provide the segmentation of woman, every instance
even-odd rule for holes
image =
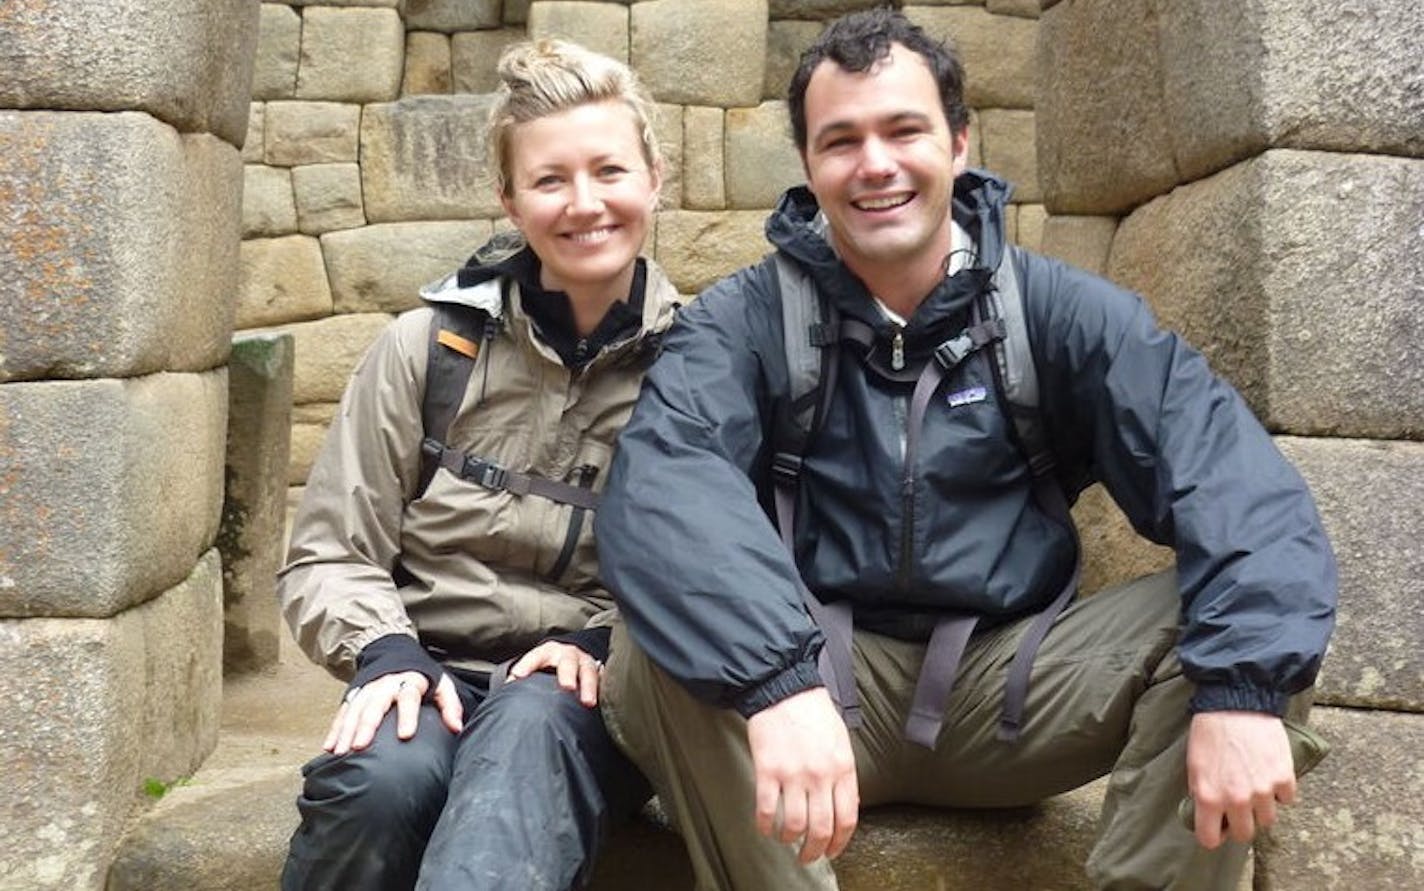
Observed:
[[[672,319],[675,291],[655,265],[639,256],[657,200],[662,162],[649,124],[651,103],[626,66],[573,45],[553,41],[513,46],[500,60],[501,93],[491,115],[489,139],[500,199],[517,232],[497,237],[459,271],[421,293],[431,306],[404,314],[377,340],[356,371],[308,482],[278,586],[284,615],[309,656],[351,682],[318,758],[309,764],[282,887],[364,889],[428,888],[559,889],[582,886],[611,824],[635,811],[648,795],[646,782],[610,741],[595,707],[612,599],[599,584],[588,511],[657,341]],[[449,410],[435,427],[426,389],[443,388],[449,361],[461,368]]]

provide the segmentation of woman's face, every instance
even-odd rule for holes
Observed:
[[[636,258],[644,242],[660,184],[660,172],[648,167],[634,113],[623,102],[612,100],[586,104],[512,127],[510,131],[508,189],[501,199],[507,215],[524,236],[542,263],[542,285],[578,296],[590,292],[619,299],[627,295]]]

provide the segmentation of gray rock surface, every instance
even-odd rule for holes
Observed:
[[[977,112],[982,151],[982,166],[1008,181],[1014,188],[1011,200],[1017,203],[1034,203],[1043,201],[1039,182],[1035,143],[1035,112],[1027,110],[985,108]]]
[[[277,3],[262,3],[253,77],[252,96],[254,100],[295,98],[301,43],[302,21],[300,13],[288,5]]]
[[[727,203],[732,209],[772,208],[785,189],[805,182],[805,172],[792,137],[786,101],[772,99],[752,108],[728,108],[725,117],[725,162]]]
[[[501,24],[501,0],[402,0],[402,9],[407,29],[426,30],[449,32],[493,28]]]
[[[1080,590],[1087,595],[1150,574],[1175,565],[1175,555],[1172,549],[1156,545],[1139,536],[1103,486],[1096,484],[1084,490],[1071,511],[1080,536],[1083,563]]]
[[[936,38],[949,40],[958,50],[966,72],[965,99],[974,108],[994,107],[1026,109],[1035,107],[1035,45],[1039,23],[1030,19],[992,14],[980,6],[956,6],[934,7],[907,5],[905,10],[908,17]]]
[[[310,100],[330,100],[360,103],[389,101],[398,97],[404,66],[404,32],[400,16],[393,9],[337,8],[316,6],[304,9],[300,62],[297,81],[297,97]]]
[[[185,578],[195,560],[214,540],[222,499],[222,471],[226,413],[226,369],[199,374],[158,374],[136,378],[0,384],[0,477],[6,488],[0,503],[0,617],[107,617],[144,601]]]
[[[283,101],[267,103],[264,115],[265,137],[264,160],[269,164],[283,166],[338,162],[354,162],[358,160],[358,138],[362,109],[359,105],[329,102]]]
[[[241,160],[246,164],[253,164],[262,163],[264,158],[264,140],[265,104],[261,102],[252,102],[249,107],[248,125],[241,151]]]
[[[333,303],[318,239],[310,236],[292,235],[273,239],[250,239],[241,244],[241,270],[236,325],[243,329],[315,318],[332,313]]]
[[[448,94],[453,90],[451,36],[435,32],[407,32],[404,59],[404,72],[401,87],[401,95]]]
[[[337,402],[357,362],[375,338],[389,323],[392,317],[381,312],[349,315],[338,315],[313,321],[284,325],[283,330],[291,331],[295,342],[295,361],[293,399],[296,406],[317,402]]]
[[[353,163],[306,165],[292,169],[292,185],[295,196],[297,224],[302,233],[316,235],[331,231],[365,226],[366,221],[364,212],[359,166]]]
[[[1105,274],[1112,241],[1118,225],[1118,218],[1108,216],[1050,215],[1045,222],[1041,248],[1044,253],[1062,260],[1079,268],[1101,275]]]
[[[301,486],[305,481],[325,439],[326,433],[337,408],[337,402],[317,402],[294,406],[288,474],[288,485]]]
[[[420,305],[419,288],[459,268],[492,235],[490,222],[482,220],[379,224],[326,235],[322,239],[322,247],[330,277],[335,308],[338,313],[400,312]]]
[[[143,110],[185,132],[212,132],[236,147],[245,133],[259,26],[259,5],[251,0],[213,0],[199,4],[168,0],[110,0],[101,4],[25,0],[5,4],[0,28],[0,107],[55,110]]]
[[[801,53],[811,44],[824,28],[824,24],[816,21],[786,20],[774,19],[768,23],[767,40],[767,53],[762,98],[769,100],[786,100],[789,84],[799,62]]]
[[[457,33],[451,36],[451,63],[454,93],[485,93],[494,91],[499,85],[496,68],[499,57],[509,45],[526,39],[526,33],[523,29],[506,28],[494,30],[487,30]]]
[[[257,670],[275,663],[282,631],[275,595],[275,573],[281,564],[285,545],[284,522],[290,434],[294,348],[290,335],[244,335],[235,338],[229,366],[229,392],[224,505],[217,543],[222,559],[223,597],[223,665],[225,673]]]
[[[694,210],[720,210],[726,208],[725,153],[724,122],[726,112],[720,108],[701,106],[686,106],[683,117],[683,133],[686,171],[683,180],[683,207]]]
[[[590,3],[583,0],[538,0],[530,5],[527,18],[527,33],[530,39],[558,38],[571,41],[590,49],[626,63],[629,57],[629,14],[627,6],[616,3]]]
[[[365,107],[361,122],[361,167],[366,215],[370,222],[494,217],[502,214],[492,178],[487,169],[486,122],[493,96],[457,95],[448,97],[424,96]]]
[[[761,258],[771,249],[764,236],[765,210],[710,212],[684,211],[665,211],[658,214],[655,258],[662,266],[679,293],[693,295],[724,276]]]
[[[293,192],[292,171],[286,168],[272,167],[259,164],[244,165],[242,213],[242,234],[244,238],[282,236],[297,230],[297,207]]]
[[[631,7],[630,62],[657,100],[681,104],[732,107],[754,106],[761,98],[766,59],[767,0],[647,0]]]
[[[227,354],[236,272],[242,168],[237,148],[207,134],[182,135],[148,115],[130,112],[116,114],[0,111],[0,267],[8,272],[0,281],[4,323],[0,328],[0,380],[139,375],[163,369],[202,370],[221,363]]]

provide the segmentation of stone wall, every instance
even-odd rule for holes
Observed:
[[[1424,783],[1417,754],[1424,740],[1424,524],[1424,314],[1424,55],[1424,19],[1415,0],[1261,0],[1236,5],[1202,0],[1064,0],[1044,3],[1038,40],[1038,155],[1046,218],[1043,248],[1142,292],[1165,324],[1184,333],[1243,394],[1311,486],[1340,562],[1341,601],[1336,635],[1321,675],[1313,719],[1337,750],[1303,786],[1303,804],[1287,812],[1271,843],[1257,846],[1257,889],[1416,887],[1424,885]],[[1100,491],[1078,505],[1079,520],[1091,534],[1089,575],[1098,585],[1171,562],[1170,552],[1141,544]]]
[[[0,888],[101,888],[111,855],[149,780],[166,784],[192,772],[216,744],[221,684],[221,575],[214,543],[222,500],[228,352],[236,293],[244,137],[259,10],[257,0],[113,0],[103,3],[17,2],[0,5],[0,336],[0,691]]]
[[[459,265],[503,220],[485,165],[484,127],[498,54],[511,42],[542,36],[567,37],[630,63],[659,102],[656,127],[669,161],[663,200],[648,248],[683,293],[690,294],[765,253],[763,220],[782,190],[804,179],[786,119],[785,90],[800,52],[833,16],[877,4],[872,0],[655,0],[588,2],[489,0],[333,0],[263,3],[248,139],[243,152],[246,189],[237,327],[290,330],[297,340],[290,483],[303,483],[352,366],[392,314],[417,306],[416,288]],[[973,108],[971,162],[991,167],[1018,186],[1008,225],[1018,242],[1037,247],[1045,219],[1036,172],[1033,100],[1037,3],[1022,0],[904,3],[907,14],[934,34],[956,41],[969,69],[968,100]]]

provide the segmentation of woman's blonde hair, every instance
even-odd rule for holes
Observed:
[[[640,133],[644,157],[651,171],[660,165],[661,153],[652,128],[653,102],[632,71],[622,63],[573,43],[552,39],[514,44],[503,52],[496,68],[501,83],[496,103],[490,112],[489,143],[491,167],[499,193],[509,195],[509,143],[514,126],[585,104],[612,100],[622,102],[631,110]]]

